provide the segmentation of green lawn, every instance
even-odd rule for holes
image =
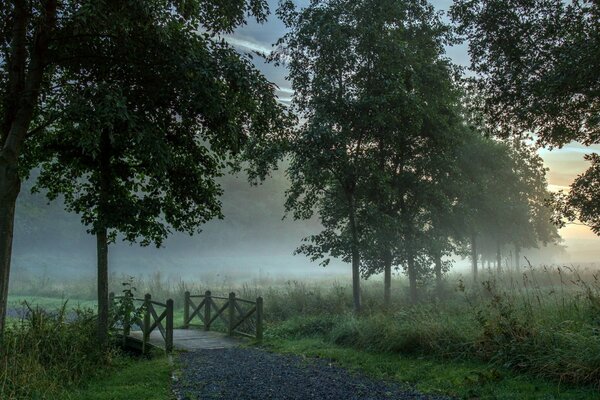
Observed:
[[[65,399],[74,400],[127,400],[131,399],[158,400],[168,400],[174,398],[171,391],[171,379],[172,365],[167,357],[160,357],[149,360],[143,359],[124,359],[106,372],[96,377],[86,384],[83,388],[70,391],[65,394]]]
[[[96,308],[96,301],[88,300],[82,300],[62,298],[46,297],[13,295],[9,295],[8,300],[9,307],[13,307],[17,308],[22,307],[23,302],[26,302],[33,306],[38,306],[48,310],[59,309],[67,300],[67,308],[70,309],[79,307],[86,308]]]
[[[309,357],[332,359],[340,365],[349,369],[363,372],[375,378],[404,383],[424,393],[448,395],[466,399],[482,399],[515,400],[538,399],[542,400],[567,399],[571,400],[596,399],[600,398],[600,392],[590,388],[577,388],[562,386],[526,375],[516,374],[506,370],[494,368],[482,363],[455,361],[445,361],[423,358],[412,358],[396,354],[372,353],[350,348],[345,348],[330,344],[318,339],[300,339],[298,340],[270,340],[264,345],[269,349],[278,352],[296,354]]]

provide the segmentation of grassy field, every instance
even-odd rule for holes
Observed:
[[[585,399],[600,398],[600,284],[596,271],[562,267],[533,269],[501,274],[481,272],[479,282],[473,284],[471,276],[452,275],[448,278],[444,289],[440,291],[424,286],[419,304],[407,303],[406,282],[402,279],[394,279],[392,305],[386,309],[382,303],[383,292],[382,283],[376,280],[365,282],[362,289],[363,311],[358,315],[351,312],[351,288],[344,281],[314,282],[265,280],[244,284],[211,285],[206,282],[184,283],[180,280],[169,281],[157,276],[134,280],[139,293],[151,292],[155,300],[175,299],[175,326],[182,325],[182,300],[185,289],[197,295],[210,288],[214,295],[224,296],[234,290],[240,298],[253,299],[259,295],[264,298],[266,319],[265,344],[272,350],[334,359],[348,367],[361,369],[375,376],[405,382],[427,392],[451,394],[462,398],[521,399]],[[10,299],[16,304],[24,300],[49,308],[62,304],[63,300],[50,297],[33,297],[18,293]],[[113,289],[120,290],[122,278],[113,278]],[[80,298],[89,299],[82,287],[73,287],[73,293],[85,293]],[[71,292],[63,282],[60,287],[62,292]],[[93,306],[93,301],[85,300],[80,305]],[[76,305],[77,301],[72,300],[67,304]]]

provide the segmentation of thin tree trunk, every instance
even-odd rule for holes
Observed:
[[[478,261],[476,236],[474,233],[471,238],[471,248],[472,268],[473,278],[475,282],[477,281],[478,277]]]
[[[417,273],[415,266],[413,255],[409,254],[407,262],[408,267],[409,287],[409,299],[412,304],[416,304],[418,301],[417,275]]]
[[[443,286],[442,264],[441,254],[439,252],[435,254],[435,273],[436,285],[436,289],[438,296],[441,296],[443,289],[442,284]]]
[[[98,308],[98,316],[97,335],[100,346],[105,346],[108,340],[109,297],[108,288],[108,241],[106,228],[102,228],[96,233],[97,245],[97,286]]]
[[[353,300],[353,308],[356,313],[360,312],[361,308],[360,283],[360,258],[358,238],[358,234],[355,217],[354,199],[352,195],[349,195],[350,209],[349,217],[352,239],[351,247],[352,265],[352,278]]]
[[[500,243],[497,243],[497,251],[496,255],[497,271],[499,273],[501,273],[502,269],[501,262],[502,262],[501,257],[501,252]]]
[[[518,271],[520,270],[520,246],[516,245],[515,246],[515,270]]]
[[[7,307],[8,290],[10,273],[12,245],[16,199],[20,190],[20,180],[18,175],[16,162],[12,163],[4,158],[0,158],[0,262],[0,336],[4,330]]]
[[[391,305],[391,278],[392,258],[390,252],[386,250],[384,257],[384,306],[389,309]]]

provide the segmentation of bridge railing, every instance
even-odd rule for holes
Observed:
[[[137,298],[132,298],[129,300],[142,304],[134,310],[134,315],[140,315],[143,317],[124,318],[122,327],[123,333],[123,342],[129,336],[132,326],[136,325],[139,326],[142,333],[142,353],[148,352],[150,335],[155,329],[158,329],[165,343],[165,349],[168,354],[173,350],[173,330],[174,324],[173,322],[174,308],[172,299],[168,299],[165,304],[152,300],[151,295],[147,293],[143,299]],[[114,300],[127,298],[124,296],[115,296],[114,293],[110,293],[110,304],[114,304]]]
[[[218,320],[222,322],[229,336],[236,334],[252,338],[261,341],[263,337],[263,300],[260,296],[254,301],[237,298],[234,292],[230,293],[228,297],[223,297],[213,296],[210,291],[206,291],[204,295],[191,295],[190,292],[185,292],[184,299],[184,320],[183,327],[187,329],[191,326],[197,326],[202,327],[208,332]],[[199,320],[202,324],[194,324],[194,320]]]

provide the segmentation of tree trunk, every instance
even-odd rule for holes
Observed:
[[[497,243],[497,251],[496,256],[497,268],[497,272],[500,273],[501,273],[502,269],[501,262],[502,262],[501,257],[501,252],[500,243]]]
[[[97,245],[97,286],[98,308],[98,314],[97,335],[100,346],[105,346],[108,340],[109,299],[108,286],[108,246],[107,229],[103,228],[96,233]]]
[[[36,27],[33,37],[33,43],[28,54],[27,50],[27,24],[29,23],[30,13],[28,1],[12,1],[14,7],[11,21],[10,56],[5,60],[7,74],[4,96],[0,100],[4,102],[1,129],[2,150],[0,152],[0,336],[4,333],[10,272],[16,199],[20,191],[20,179],[18,175],[18,160],[21,153],[21,148],[27,136],[39,97],[40,88],[45,74],[48,48],[51,33],[55,27],[55,21],[57,4],[57,0],[47,0],[44,5],[44,18]],[[27,53],[30,58],[27,66]]]
[[[520,246],[516,245],[515,246],[515,270],[518,271],[520,270]]]
[[[407,261],[408,266],[409,288],[409,299],[412,304],[416,304],[418,301],[417,275],[413,256],[410,254]]]
[[[101,134],[100,144],[99,165],[99,190],[98,211],[96,226],[97,252],[97,285],[98,307],[98,316],[97,333],[99,344],[102,348],[107,344],[108,336],[108,317],[109,313],[108,286],[108,231],[106,223],[106,215],[108,215],[110,206],[109,201],[110,193],[111,171],[110,161],[111,155],[111,149],[110,134],[108,129],[104,129]]]
[[[5,321],[7,309],[7,301],[11,261],[15,208],[16,200],[20,190],[20,180],[18,174],[18,167],[16,161],[10,161],[5,157],[1,157],[0,160],[0,336],[4,331]]]
[[[352,265],[352,278],[353,300],[353,304],[354,312],[358,313],[361,309],[360,282],[360,258],[358,238],[358,234],[355,217],[354,199],[352,195],[349,195],[350,210],[349,217],[352,239],[351,247]]]
[[[443,286],[442,264],[441,254],[436,252],[435,257],[435,273],[436,285],[436,289],[438,296],[441,296],[443,289],[442,284]]]
[[[472,266],[473,280],[476,282],[478,278],[478,261],[476,236],[474,233],[471,238],[471,250]]]
[[[385,308],[389,309],[391,305],[391,278],[392,258],[390,252],[386,250],[384,257],[384,304]]]

